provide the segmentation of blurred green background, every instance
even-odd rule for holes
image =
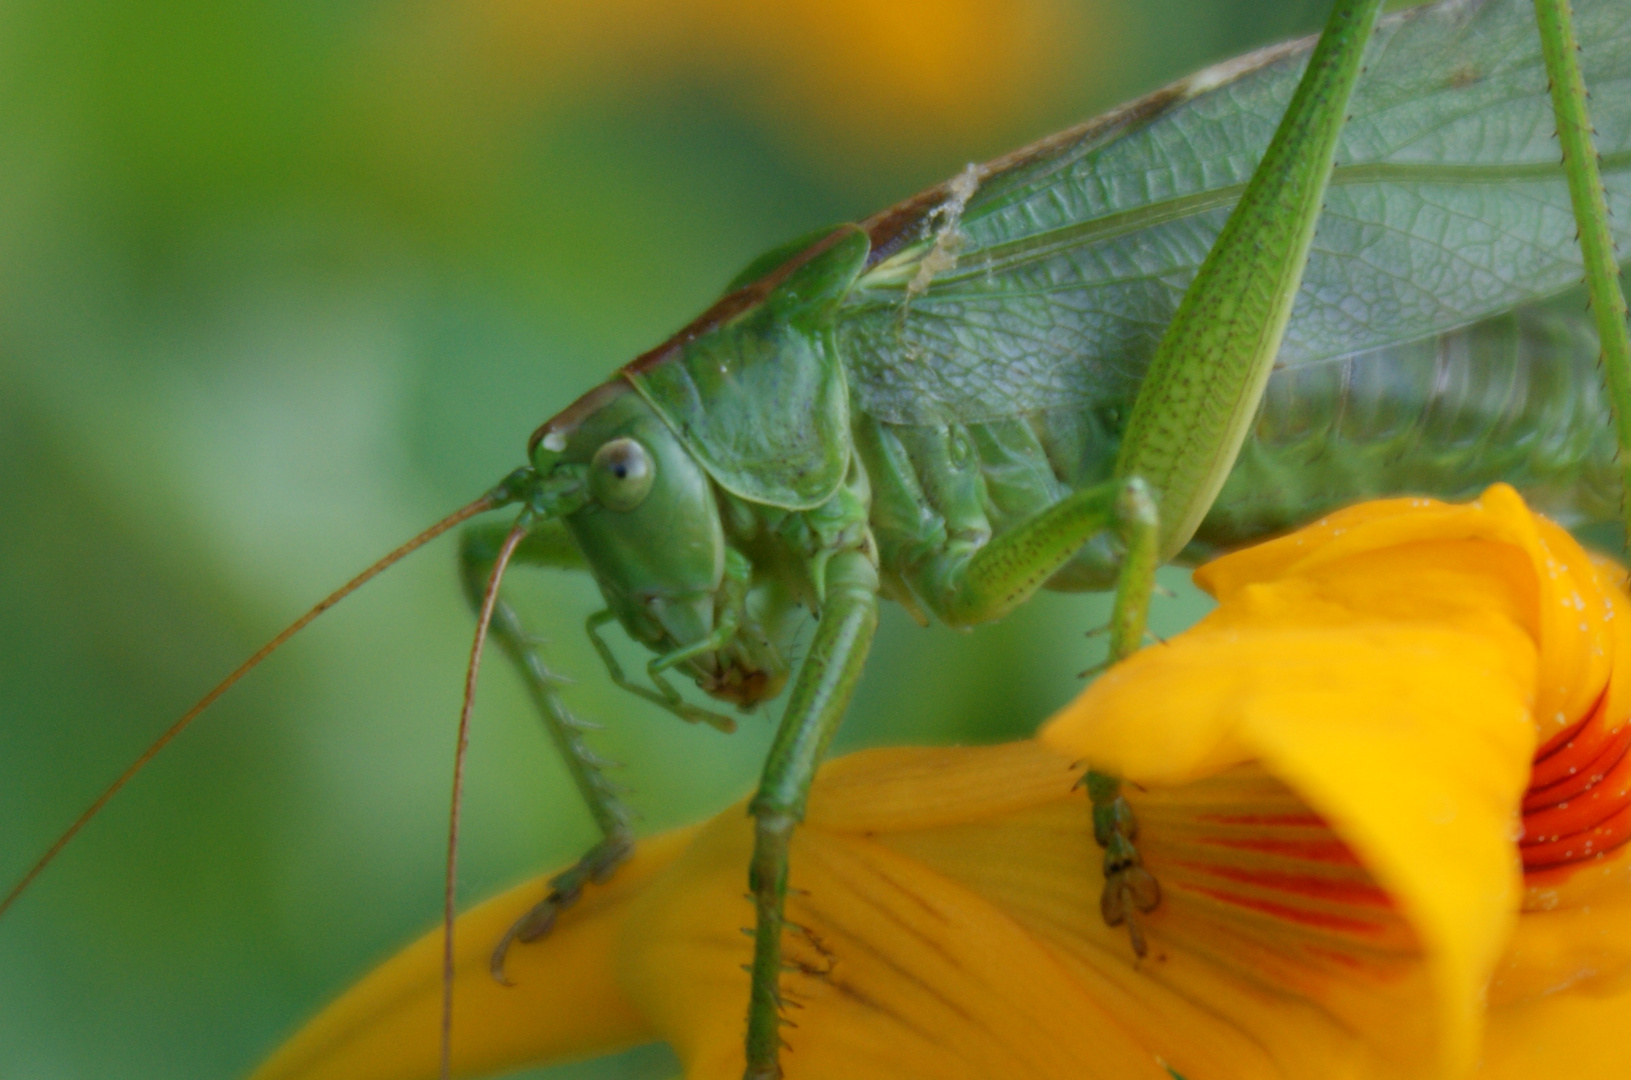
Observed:
[[[0,881],[10,882],[140,748],[253,647],[366,562],[519,465],[536,424],[700,310],[752,255],[787,237],[868,211],[1217,58],[1317,26],[1327,3],[1232,0],[417,0],[238,0],[0,1],[0,853]],[[0,1078],[215,1078],[241,1075],[328,997],[436,920],[453,724],[470,629],[445,541],[337,610],[236,690],[119,799],[0,926]],[[968,634],[919,629],[891,609],[838,749],[914,741],[993,741],[1025,734],[1073,693],[1098,652],[1081,632],[1103,620],[1100,598],[1045,596],[1003,623]],[[771,731],[763,716],[732,737],[689,728],[608,687],[579,629],[597,599],[587,581],[537,574],[511,578],[548,635],[582,713],[610,723],[594,742],[622,762],[649,831],[714,811],[747,793]],[[472,746],[461,895],[472,900],[575,856],[593,837],[509,672],[497,663],[487,673]],[[657,1047],[541,1077],[656,1077],[674,1066]],[[1201,609],[1194,599],[1157,602],[1156,628],[1173,631]]]

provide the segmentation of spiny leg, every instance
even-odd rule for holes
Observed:
[[[1141,957],[1146,954],[1147,946],[1136,915],[1154,910],[1161,902],[1159,882],[1144,868],[1136,844],[1138,833],[1137,818],[1121,793],[1121,780],[1112,775],[1091,770],[1082,778],[1090,799],[1095,840],[1104,851],[1103,870],[1105,884],[1100,900],[1101,914],[1106,924],[1111,926],[1126,925],[1134,953]]]
[[[1618,440],[1622,491],[1631,493],[1631,335],[1627,326],[1627,312],[1607,209],[1587,103],[1587,94],[1577,59],[1579,51],[1568,0],[1534,0],[1560,145],[1583,257],[1589,296],[1601,344],[1601,353]],[[1631,500],[1621,496],[1627,543],[1631,547]]]
[[[1101,915],[1108,926],[1126,925],[1135,956],[1143,957],[1148,949],[1137,916],[1158,908],[1162,897],[1158,881],[1143,867],[1137,846],[1138,820],[1122,794],[1120,778],[1090,769],[1083,779],[1089,795],[1095,840],[1103,850],[1103,889],[1100,899]],[[1146,487],[1129,484],[1118,503],[1118,520],[1126,550],[1112,608],[1108,662],[1113,665],[1135,652],[1142,645],[1158,562],[1159,516]]]
[[[1123,552],[1110,624],[1109,660],[1112,664],[1131,654],[1142,643],[1158,560],[1159,517],[1148,487],[1133,477],[1076,493],[987,545],[954,574],[948,588],[946,605],[955,616],[974,623],[997,617],[1027,597],[1094,535],[1113,526],[1122,541]],[[1121,794],[1119,778],[1091,770],[1084,779],[1091,798],[1095,837],[1104,852],[1104,888],[1100,908],[1108,925],[1127,925],[1134,952],[1142,957],[1146,947],[1135,913],[1152,911],[1160,902],[1159,884],[1143,867],[1136,847],[1137,825],[1131,809]]]
[[[1113,526],[1123,542],[1123,554],[1109,629],[1109,663],[1117,662],[1137,650],[1145,633],[1158,558],[1159,516],[1147,486],[1135,477],[1075,493],[1042,514],[988,544],[956,572],[949,586],[947,605],[955,616],[973,623],[997,617],[1030,595],[1090,538]],[[1159,884],[1143,867],[1136,845],[1137,823],[1130,807],[1121,794],[1119,778],[1092,770],[1084,777],[1091,801],[1095,839],[1104,850],[1101,912],[1109,926],[1127,924],[1134,953],[1142,957],[1147,948],[1135,914],[1153,910],[1160,902]]]
[[[1159,884],[1144,868],[1136,844],[1138,829],[1135,815],[1121,793],[1120,778],[1091,769],[1082,779],[1089,793],[1095,840],[1104,851],[1103,866],[1104,887],[1100,898],[1101,914],[1108,926],[1126,925],[1135,955],[1142,957],[1148,949],[1136,916],[1156,909],[1162,899]],[[1107,662],[1113,665],[1139,649],[1146,631],[1149,602],[1155,590],[1159,515],[1145,486],[1128,484],[1118,503],[1118,522],[1126,550],[1112,608]]]
[[[847,707],[865,661],[877,624],[878,573],[865,553],[851,550],[835,554],[828,565],[823,609],[809,653],[801,667],[763,773],[760,786],[749,808],[755,822],[755,842],[749,878],[756,916],[746,1051],[745,1080],[774,1080],[782,1075],[779,1065],[782,947],[790,836],[803,818],[810,784]]]
[[[1043,512],[991,540],[967,558],[929,568],[922,579],[927,601],[948,624],[961,627],[998,619],[1028,599],[1093,537],[1107,530],[1116,530],[1125,548],[1118,577],[1117,601],[1110,628],[1113,652],[1141,639],[1156,566],[1156,512],[1149,488],[1138,478],[1111,481],[1070,494]],[[1141,603],[1120,598],[1140,593]]]
[[[495,606],[490,633],[519,671],[548,732],[603,837],[573,866],[550,880],[550,894],[510,928],[492,954],[493,975],[503,982],[503,960],[513,941],[533,942],[551,929],[558,914],[577,900],[586,884],[603,882],[632,852],[631,814],[618,798],[616,785],[602,774],[608,763],[589,749],[582,735],[594,726],[574,716],[557,692],[564,681],[549,670],[513,608],[501,598]],[[460,554],[461,574],[467,596],[479,606],[490,568],[506,529],[483,525],[470,528],[463,535]],[[547,567],[572,568],[581,564],[581,556],[559,522],[543,522],[534,527],[515,552],[514,561]]]

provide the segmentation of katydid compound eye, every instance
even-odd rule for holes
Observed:
[[[647,450],[636,440],[624,437],[608,441],[596,451],[591,463],[590,487],[595,499],[609,510],[623,512],[632,510],[641,504],[650,492],[654,481],[654,464]]]

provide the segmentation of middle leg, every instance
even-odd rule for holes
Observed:
[[[878,621],[878,573],[866,554],[851,549],[833,556],[828,566],[823,610],[811,648],[796,681],[750,810],[755,822],[755,842],[749,877],[756,915],[748,1023],[745,1080],[777,1080],[782,1074],[779,1066],[782,950],[790,839],[804,815],[809,786],[848,705],[868,653]]]
[[[948,621],[974,623],[998,617],[1029,596],[1095,534],[1112,527],[1122,540],[1123,551],[1110,627],[1109,662],[1114,663],[1136,651],[1143,638],[1158,559],[1159,518],[1148,488],[1135,477],[1078,492],[1021,526],[996,539],[948,571],[943,570],[929,601]],[[1153,910],[1160,902],[1160,884],[1144,869],[1136,844],[1137,822],[1115,776],[1092,770],[1083,778],[1091,799],[1095,839],[1104,851],[1101,912],[1108,925],[1126,925],[1134,952],[1141,957],[1147,949],[1136,915]]]

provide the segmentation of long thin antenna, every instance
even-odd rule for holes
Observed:
[[[470,518],[502,505],[505,500],[496,490],[447,516],[396,548],[319,602],[267,643],[206,694],[151,744],[74,822],[33,865],[0,901],[1,917],[73,839],[123,787],[203,712],[244,676],[319,616],[401,559]]]
[[[455,896],[464,768],[481,659],[498,598],[501,581],[514,552],[527,533],[531,515],[524,513],[508,534],[498,553],[485,590],[475,631],[465,683],[456,742],[444,885],[442,1011],[440,1045],[440,1077],[445,1080],[451,1077],[451,1045],[455,959],[454,950]]]

